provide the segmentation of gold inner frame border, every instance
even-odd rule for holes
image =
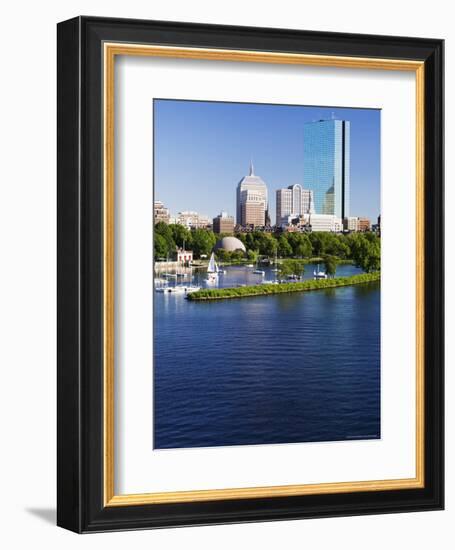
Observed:
[[[103,215],[104,244],[103,263],[103,324],[104,328],[103,373],[103,423],[104,502],[105,506],[118,506],[276,497],[424,488],[424,130],[424,61],[403,60],[252,51],[164,46],[160,45],[104,42],[103,47],[103,113],[104,117],[103,158],[103,190],[104,194]],[[383,70],[410,71],[415,73],[416,83],[416,312],[416,442],[416,474],[414,478],[257,487],[131,494],[115,494],[115,459],[114,446],[115,424],[114,381],[114,338],[115,334],[114,313],[114,252],[114,183],[114,144],[115,140],[114,95],[115,57],[120,56],[145,56],[226,61],[249,62]]]

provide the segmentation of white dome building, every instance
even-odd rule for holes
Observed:
[[[228,252],[233,252],[237,250],[241,250],[242,252],[246,253],[246,249],[244,245],[238,238],[232,236],[224,237],[217,242],[214,247],[214,251],[222,249]]]

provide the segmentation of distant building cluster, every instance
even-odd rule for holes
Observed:
[[[249,173],[239,181],[236,191],[236,220],[224,211],[212,219],[192,211],[179,212],[175,218],[171,217],[169,210],[159,201],[155,201],[154,208],[155,223],[160,221],[185,225],[188,229],[203,228],[213,228],[214,233],[223,234],[259,229],[265,231],[316,231],[335,232],[380,231],[380,216],[377,224],[372,225],[370,219],[363,217],[354,217],[350,215],[350,121],[332,119],[304,123],[303,128],[303,185],[295,184],[276,190],[276,214],[275,227],[271,226],[267,185],[261,177],[255,174],[253,163],[250,163]]]
[[[185,226],[189,229],[207,228],[211,227],[211,221],[208,216],[202,215],[194,211],[183,211],[178,213],[177,217],[175,218],[174,223]]]

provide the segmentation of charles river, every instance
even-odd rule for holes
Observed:
[[[155,425],[154,448],[199,447],[367,439],[380,438],[380,291],[379,282],[331,289],[209,302],[192,302],[177,294],[155,293],[154,373]],[[263,276],[254,274],[252,268],[231,265],[219,279],[219,287],[259,283]],[[359,269],[349,265],[339,265],[336,276],[345,276],[360,273]],[[201,284],[205,273],[193,271],[193,283]],[[308,264],[303,278],[312,278],[316,266]],[[274,280],[275,274],[268,268],[260,268],[265,270],[264,280]]]

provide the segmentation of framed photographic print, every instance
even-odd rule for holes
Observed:
[[[85,532],[443,509],[443,40],[81,17],[58,24],[58,525],[77,532]]]

